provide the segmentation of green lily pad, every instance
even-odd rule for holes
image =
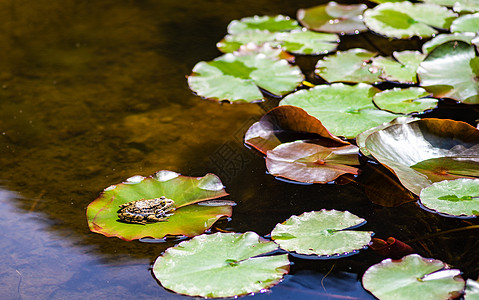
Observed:
[[[468,279],[466,282],[466,290],[464,298],[466,300],[479,300],[479,282],[471,279]]]
[[[411,168],[426,175],[431,181],[436,182],[444,180],[453,180],[459,178],[474,178],[479,177],[479,162],[477,157],[467,155],[463,156],[445,157],[432,158],[417,163],[411,166]]]
[[[418,68],[418,74],[420,85],[428,91],[433,93],[434,97],[447,97],[468,104],[475,104],[479,103],[479,85],[478,81],[479,71],[479,59],[476,55],[474,47],[464,42],[458,41],[452,41],[441,45],[434,49],[420,65]]]
[[[335,258],[342,256],[358,253],[358,250],[365,248],[370,242],[372,233],[371,231],[363,231],[349,230],[353,227],[357,227],[364,224],[365,220],[347,211],[327,210],[306,212],[299,216],[293,216],[281,224],[277,224],[271,233],[271,237],[282,249],[299,254],[310,255],[324,256],[324,258]]]
[[[261,291],[277,284],[289,270],[289,262],[287,254],[268,256],[260,256],[278,249],[275,243],[263,239],[253,232],[247,232],[243,234],[235,233],[219,233],[208,235],[201,235],[166,250],[164,254],[158,257],[153,266],[153,274],[160,282],[162,286],[177,293],[188,295],[212,298],[240,296]]]
[[[475,0],[422,0],[427,3],[431,3],[445,6],[452,7],[454,11],[459,12],[474,12],[479,11],[479,3]]]
[[[479,216],[479,179],[470,179],[460,178],[462,179],[450,180],[446,180],[434,183],[430,186],[423,189],[420,194],[420,202],[427,208],[434,211],[451,216],[465,217],[463,216],[472,217]]]
[[[444,119],[423,119],[405,124],[392,125],[376,132],[372,133],[366,138],[365,147],[378,161],[394,173],[405,187],[418,196],[421,190],[429,186],[436,181],[443,181],[448,171],[441,171],[442,177],[428,176],[424,170],[423,166],[421,171],[418,170],[421,162],[427,164],[429,159],[437,159],[429,169],[432,172],[439,169],[446,170],[453,167],[450,160],[465,158],[472,161],[479,161],[479,130],[467,123]],[[455,171],[450,179],[456,179],[459,174]],[[462,162],[470,166],[474,165]],[[463,178],[470,175],[462,175]]]
[[[356,48],[345,51],[338,51],[336,54],[327,56],[317,62],[315,72],[315,74],[323,78],[328,82],[348,82],[355,83],[359,82],[372,83],[383,81],[378,77],[381,73],[376,70],[376,72],[372,74],[371,69],[370,60],[377,54],[363,49]]]
[[[283,142],[286,142],[303,139],[322,139],[321,145],[326,146],[336,146],[350,144],[331,134],[322,124],[318,119],[310,115],[302,109],[295,106],[284,105],[272,109],[260,119],[260,121],[255,123],[249,128],[244,137],[245,143],[255,148],[265,154],[268,150],[272,150]]]
[[[450,41],[462,41],[470,44],[472,40],[476,35],[475,33],[469,32],[465,32],[461,33],[457,32],[456,33],[448,34],[440,34],[435,37],[429,41],[423,44],[422,49],[423,53],[427,53],[426,54],[430,52],[438,46]]]
[[[300,69],[296,66],[292,66],[285,60],[278,60],[272,59],[260,54],[256,55],[252,55],[236,56],[232,54],[226,54],[211,61],[197,63],[193,69],[193,73],[188,77],[188,83],[191,89],[200,96],[211,99],[220,100],[228,100],[234,102],[248,102],[263,101],[263,96],[260,89],[263,89],[275,95],[283,95],[292,91],[302,82],[304,78]]]
[[[364,155],[369,156],[370,154],[368,150],[367,150],[365,146],[365,142],[368,136],[374,132],[376,132],[380,130],[396,124],[403,124],[418,120],[420,119],[418,118],[406,116],[402,116],[404,117],[398,117],[390,122],[386,122],[378,126],[369,129],[359,134],[356,138],[356,143],[360,149],[360,150]]]
[[[308,90],[301,90],[285,97],[280,103],[280,105],[291,105],[301,107],[309,114],[319,119],[326,128],[333,134],[337,136],[344,136],[348,138],[353,138],[360,133],[366,130],[392,120],[398,116],[385,111],[378,110],[372,102],[372,98],[379,90],[368,84],[360,83],[352,86],[340,83],[328,85],[320,85]]]
[[[270,45],[275,39],[275,33],[264,30],[257,30],[253,31],[248,31],[242,32],[232,35],[231,34],[227,35],[220,41],[216,45],[219,50],[224,53],[228,53],[233,52],[239,50],[241,46],[245,46],[252,45],[259,46],[267,43]],[[271,45],[274,46],[276,49],[276,45]]]
[[[367,27],[373,31],[388,37],[401,38],[409,38],[414,36],[425,37],[430,37],[438,32],[433,28],[447,29],[450,27],[452,20],[458,16],[447,8],[433,4],[421,4],[423,3],[413,4],[408,1],[393,3],[386,3],[380,4],[372,9],[366,10],[364,14],[364,21]]]
[[[475,13],[477,14],[468,14],[461,16],[453,21],[451,25],[451,31],[454,32],[471,32],[475,33],[475,32],[479,31],[479,13]]]
[[[381,109],[396,113],[406,114],[418,112],[423,112],[437,107],[438,100],[434,98],[426,97],[430,94],[422,88],[415,87],[405,88],[406,89],[395,88],[378,93],[373,98],[374,103]]]
[[[289,143],[284,143],[267,152],[266,165],[269,173],[274,176],[279,176],[296,181],[310,183],[326,183],[334,180],[344,174],[358,174],[358,169],[349,165],[359,165],[358,155],[359,149],[357,146],[351,145],[336,147],[326,147],[319,145],[302,141],[297,141]]]
[[[411,254],[399,260],[386,259],[379,263],[370,267],[363,276],[362,281],[364,288],[371,292],[377,298],[383,300],[404,300],[417,299],[419,294],[421,300],[427,300],[452,299],[460,296],[465,287],[465,283],[460,275],[460,271],[455,269],[449,269],[446,264],[438,260],[424,258],[416,254]]]
[[[218,219],[224,216],[230,217],[232,213],[231,205],[205,206],[194,204],[199,202],[220,197],[227,195],[219,178],[212,174],[208,174],[203,177],[187,177],[171,171],[160,171],[150,177],[134,176],[119,184],[110,186],[103,191],[98,198],[88,205],[87,210],[88,225],[91,231],[110,237],[118,237],[124,240],[129,241],[143,237],[162,238],[168,235],[175,235],[194,236],[202,233],[209,229]],[[137,224],[120,222],[118,216],[119,205],[137,200],[158,198],[162,196],[172,199],[174,203],[175,211],[166,221],[146,224]]]
[[[299,9],[297,12],[297,19],[302,25],[311,30],[323,32],[328,32],[344,34],[356,34],[368,30],[362,19],[362,15],[367,6],[363,4],[342,5],[332,1],[325,5],[321,5],[306,9]]]
[[[383,80],[410,84],[417,83],[417,69],[420,63],[425,59],[425,55],[417,51],[404,51],[400,52],[393,52],[393,58],[380,56],[372,58],[372,61],[370,71],[376,69],[381,71],[379,77]]]
[[[296,20],[294,20],[287,16],[281,15],[274,16],[260,16],[246,17],[239,20],[234,20],[230,22],[227,29],[229,34],[237,34],[250,31],[263,30],[271,32],[292,31],[290,30],[300,29],[301,27]]]

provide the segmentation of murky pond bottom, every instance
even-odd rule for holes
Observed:
[[[4,53],[0,57],[0,180],[1,237],[0,242],[0,294],[3,299],[54,299],[75,298],[108,299],[150,298],[171,299],[187,298],[162,289],[148,270],[152,261],[175,242],[159,244],[123,241],[92,233],[88,229],[85,214],[86,207],[104,188],[134,175],[148,176],[159,170],[171,170],[190,176],[202,176],[208,173],[217,174],[226,186],[229,198],[237,203],[231,221],[224,225],[226,229],[242,232],[250,230],[266,236],[277,223],[294,214],[325,208],[349,211],[368,220],[365,230],[373,230],[380,239],[392,236],[407,242],[421,255],[440,259],[462,270],[467,277],[475,278],[479,275],[477,231],[462,231],[452,234],[434,235],[441,231],[478,224],[477,220],[447,219],[422,211],[414,202],[390,209],[373,204],[361,184],[333,185],[297,185],[277,180],[265,172],[264,159],[255,152],[244,147],[242,139],[247,128],[265,113],[267,105],[230,105],[201,100],[187,88],[185,77],[197,61],[211,59],[219,55],[214,44],[224,36],[228,22],[245,16],[282,13],[293,16],[298,8],[317,5],[318,1],[297,1],[293,4],[283,1],[181,1],[24,1],[11,0],[0,3],[0,46]],[[357,255],[338,260],[314,261],[295,259],[289,276],[269,293],[254,295],[255,298],[294,299],[349,297],[348,299],[373,299],[361,286],[359,281],[366,268],[383,258],[367,250]],[[477,111],[462,110],[469,121],[479,118]]]

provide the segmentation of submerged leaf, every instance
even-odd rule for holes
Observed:
[[[430,94],[422,88],[412,87],[404,89],[395,88],[378,93],[373,98],[374,103],[381,109],[396,113],[408,114],[411,113],[423,112],[437,107],[438,100],[434,98],[426,97]]]
[[[461,217],[466,216],[479,216],[479,179],[457,179],[455,180],[446,180],[434,183],[430,186],[422,190],[420,194],[420,201],[425,207],[440,213],[446,214],[452,216],[457,216]]]
[[[191,89],[196,92],[199,96],[217,100],[227,100],[235,102],[246,102],[263,101],[263,96],[260,89],[263,89],[275,95],[283,95],[292,91],[303,81],[303,76],[300,69],[296,66],[292,66],[285,60],[278,60],[270,58],[260,54],[256,55],[250,55],[238,56],[231,54],[226,54],[211,61],[197,63],[193,69],[193,73],[188,77],[188,83]]]
[[[281,246],[280,248],[299,254],[325,256],[325,258],[335,255],[348,255],[356,253],[361,249],[366,247],[371,240],[372,231],[363,231],[347,230],[353,227],[362,226],[366,221],[347,211],[324,210],[318,211],[306,212],[299,216],[293,216],[281,224],[277,224],[271,233],[272,239]]]
[[[364,288],[371,292],[373,295],[382,300],[402,300],[417,299],[419,294],[422,300],[436,300],[443,299],[445,300],[455,298],[463,292],[465,286],[465,282],[460,276],[460,270],[448,269],[446,264],[438,260],[424,258],[416,254],[411,254],[399,260],[386,259],[379,263],[370,267],[363,276],[362,280]]]
[[[367,29],[362,20],[362,14],[367,7],[365,4],[361,4],[343,5],[332,1],[325,5],[321,5],[305,9],[299,9],[297,12],[297,18],[302,25],[312,30],[324,32],[331,32],[345,34],[356,34],[367,30]]]
[[[280,105],[292,105],[300,107],[309,114],[319,119],[322,123],[332,134],[349,138],[353,138],[360,133],[366,130],[392,120],[398,116],[385,111],[378,110],[372,102],[372,98],[379,90],[372,86],[364,83],[357,84],[352,86],[340,83],[328,85],[320,85],[308,90],[301,90],[285,97],[280,103]]]
[[[477,57],[473,46],[464,42],[456,41],[452,41],[441,45],[434,49],[420,65],[418,71],[420,86],[433,93],[435,97],[447,97],[468,104],[475,104],[479,103],[479,58]]]
[[[353,145],[349,145],[338,147],[326,147],[319,145],[302,141],[282,144],[267,152],[266,163],[267,169],[270,174],[301,182],[314,183],[326,183],[332,181],[342,175],[347,173],[357,175],[358,169],[349,165],[359,165],[358,154],[359,148]]]
[[[287,255],[260,256],[278,249],[275,243],[265,240],[253,232],[247,232],[243,234],[235,233],[219,233],[208,235],[201,235],[167,249],[163,255],[158,257],[153,266],[153,273],[164,287],[180,294],[212,298],[240,296],[261,291],[277,284],[289,270],[289,261]]]
[[[394,259],[399,259],[406,255],[412,254],[415,251],[410,246],[390,236],[386,241],[376,238],[372,238],[372,244],[369,246],[372,250],[381,255]]]
[[[305,111],[299,107],[287,105],[282,105],[271,110],[249,128],[244,137],[245,143],[255,148],[265,154],[268,150],[272,150],[283,142],[286,142],[303,139],[322,139],[321,145],[326,146],[337,146],[349,143],[340,139],[329,132],[318,119],[310,115]]]
[[[194,236],[205,232],[222,216],[231,216],[232,209],[230,204],[215,206],[202,206],[195,204],[205,200],[221,197],[227,195],[219,178],[212,174],[208,174],[203,177],[188,177],[169,171],[159,171],[153,176],[145,178],[141,176],[135,176],[122,183],[106,188],[97,199],[88,205],[87,210],[88,225],[91,231],[111,237],[115,236],[128,241],[145,237],[162,238],[168,235],[175,235]],[[146,224],[139,224],[120,222],[118,215],[120,205],[137,200],[158,198],[163,196],[174,201],[175,212],[166,221]]]

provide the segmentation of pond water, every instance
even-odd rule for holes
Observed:
[[[264,159],[255,152],[244,147],[242,139],[246,129],[266,112],[268,105],[231,105],[202,100],[188,89],[185,78],[197,61],[212,59],[220,54],[214,46],[225,34],[227,23],[245,16],[283,13],[294,17],[297,9],[317,5],[318,1],[230,1],[76,0],[52,1],[7,0],[0,3],[0,44],[3,51],[0,60],[0,182],[1,237],[0,242],[0,294],[2,299],[153,299],[187,299],[162,288],[151,275],[150,265],[172,242],[160,244],[124,241],[89,232],[85,215],[86,207],[104,188],[134,175],[148,176],[159,170],[171,170],[190,176],[202,176],[208,173],[218,174],[225,185],[230,199],[237,203],[231,221],[224,225],[226,229],[241,232],[250,230],[266,236],[277,223],[294,214],[325,208],[349,211],[369,221],[362,229],[376,231],[376,236],[384,239],[391,235],[410,244],[418,254],[443,260],[462,270],[466,277],[475,278],[479,275],[479,261],[477,231],[460,231],[453,234],[433,235],[441,231],[478,224],[477,220],[447,219],[421,210],[414,202],[393,208],[382,207],[371,202],[361,182],[378,181],[376,167],[366,170],[358,182],[345,185],[299,185],[277,180],[265,172]],[[362,288],[359,279],[369,266],[383,259],[368,249],[357,255],[338,260],[310,261],[295,259],[290,275],[270,292],[251,296],[260,299],[375,299]],[[430,116],[450,117],[453,109],[455,118],[472,122],[479,117],[477,110],[457,105],[444,105]],[[360,44],[345,36],[343,45],[369,47],[364,38]],[[386,53],[392,49],[385,38],[376,41]],[[394,41],[396,49],[408,47]]]

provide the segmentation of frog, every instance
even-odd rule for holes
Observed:
[[[158,198],[148,199],[142,199],[129,202],[119,205],[120,209],[118,211],[118,216],[121,221],[128,223],[144,224],[157,222],[166,221],[175,209],[174,206],[174,201],[165,197],[166,196],[162,196]]]

